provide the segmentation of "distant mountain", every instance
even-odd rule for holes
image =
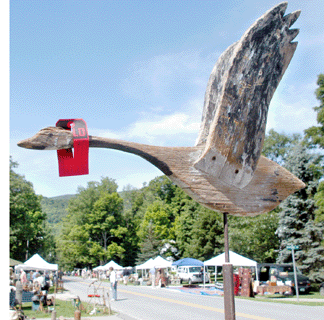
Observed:
[[[42,211],[47,214],[47,220],[52,227],[57,228],[57,224],[62,221],[63,218],[68,214],[67,210],[69,201],[78,195],[67,194],[67,195],[58,196],[54,197],[43,197],[41,201]],[[124,206],[127,210],[131,205],[132,193],[139,191],[135,188],[132,189],[120,192],[119,193],[122,198],[123,198],[124,202]]]
[[[41,201],[42,211],[46,213],[47,215],[47,220],[49,223],[54,225],[60,222],[67,214],[67,210],[69,200],[76,196],[74,195],[61,195],[63,196],[51,197],[52,198],[43,197]]]

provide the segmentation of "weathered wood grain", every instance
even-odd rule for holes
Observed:
[[[233,215],[244,216],[251,216],[270,211],[283,201],[290,194],[304,187],[304,183],[298,179],[292,174],[277,164],[262,156],[252,179],[248,186],[244,188],[236,188],[228,185],[219,179],[210,183],[211,177],[207,174],[196,169],[194,164],[204,150],[204,146],[184,147],[160,147],[113,139],[91,136],[90,134],[89,139],[89,148],[103,148],[114,149],[130,153],[135,154],[150,162],[158,168],[189,195],[198,202],[210,209],[222,212],[227,212]],[[19,142],[18,145],[25,148],[43,150],[49,150],[73,148],[73,137],[70,131],[55,127],[50,127],[39,131],[34,137]]]
[[[290,43],[298,35],[298,30],[288,29],[298,17],[301,11],[285,16],[284,15],[288,3],[283,3],[268,11],[249,28],[238,42],[229,47],[219,59],[212,72],[207,86],[202,123],[197,145],[205,144],[205,149],[200,159],[196,162],[195,167],[224,182],[238,188],[245,187],[251,180],[261,154],[264,139],[269,103],[295,51],[297,43]]]

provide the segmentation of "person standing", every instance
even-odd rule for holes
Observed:
[[[113,268],[114,267],[111,267],[109,268],[110,272],[110,284],[111,282],[112,295],[113,297],[111,301],[113,301],[117,300],[117,277],[116,273]]]
[[[62,281],[63,273],[61,270],[58,270],[58,278],[61,282]]]
[[[20,280],[23,286],[27,284],[27,278],[26,273],[22,268],[21,271]]]
[[[43,274],[41,273],[39,273],[39,277],[37,277],[35,281],[37,281],[40,286],[41,290],[44,290],[42,289],[45,285],[45,278]]]
[[[152,267],[149,271],[149,272],[151,275],[152,287],[155,288],[155,267]]]
[[[33,273],[32,277],[32,281],[33,281],[39,276],[39,272],[37,269],[35,273]]]
[[[33,283],[31,282],[33,282],[33,277],[34,273],[35,272],[31,271],[29,273],[29,282]]]
[[[129,272],[128,268],[124,268],[123,273],[123,281],[125,285],[127,285],[129,276],[130,276],[130,270]]]

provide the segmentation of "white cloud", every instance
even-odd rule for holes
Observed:
[[[309,107],[306,107],[299,103],[287,105],[281,105],[281,108],[276,110],[276,114],[270,117],[267,126],[267,130],[272,128],[279,132],[290,133],[300,133],[302,134],[304,130],[316,124],[316,117],[315,113],[309,113]]]
[[[149,141],[152,142],[159,137],[172,136],[179,135],[186,134],[198,133],[200,123],[192,120],[187,114],[181,113],[176,113],[171,115],[160,117],[155,121],[147,120],[143,120],[133,124],[127,134],[128,137],[133,138],[145,138]]]
[[[201,51],[190,50],[176,53],[156,56],[147,61],[141,61],[136,63],[128,70],[128,74],[122,86],[125,94],[137,99],[142,99],[146,96],[153,97],[164,97],[169,90],[175,91],[179,91],[179,95],[187,94],[193,86],[205,88],[208,78],[214,64],[220,52],[216,52],[205,57]]]
[[[153,115],[150,117],[144,117],[123,130],[124,131],[115,132],[97,129],[90,129],[89,131],[92,135],[96,136],[140,142],[154,145],[166,145],[171,142],[175,146],[178,142],[180,147],[184,143],[188,143],[188,140],[194,142],[199,130],[200,124],[200,116],[199,119],[184,113],[176,113],[163,116]]]
[[[88,131],[89,131],[89,135],[102,137],[104,138],[119,139],[123,139],[124,137],[123,133],[114,132],[110,130],[103,129],[89,128]]]
[[[279,90],[275,94],[270,104],[267,125],[267,131],[273,129],[280,133],[282,132],[287,133],[303,133],[304,130],[314,125],[317,125],[316,117],[316,113],[312,108],[318,104],[314,94],[316,86],[316,82],[306,84],[302,83],[293,85],[284,85],[278,88]]]
[[[166,113],[168,108],[161,104],[155,107],[152,107],[144,112],[140,112],[140,117],[136,121],[125,127],[117,131],[111,131],[102,129],[88,128],[91,135],[116,139],[119,139],[155,145],[174,146],[183,146],[194,145],[196,139],[200,128],[204,98],[204,89],[192,96],[181,104],[177,109],[180,111]]]

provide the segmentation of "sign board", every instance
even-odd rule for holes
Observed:
[[[299,250],[299,246],[297,245],[288,245],[286,248],[289,250]]]
[[[57,127],[61,127],[67,130],[71,130],[73,134],[74,146],[74,155],[72,149],[73,148],[57,150],[58,159],[59,167],[59,177],[68,176],[83,175],[89,173],[88,165],[89,143],[89,139],[87,127],[86,122],[82,119],[60,119],[56,124]]]

